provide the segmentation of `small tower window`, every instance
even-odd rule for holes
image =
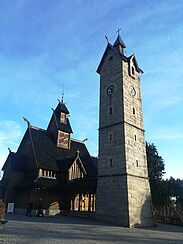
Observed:
[[[136,161],[136,165],[138,168],[139,164],[138,160],[136,160]]]
[[[135,116],[135,108],[133,108],[133,113]]]
[[[137,140],[137,136],[135,134],[134,136],[134,140],[136,141]]]
[[[67,122],[66,114],[62,112],[61,113],[60,118],[60,122],[66,124]]]
[[[108,138],[109,142],[112,142],[113,138],[113,137],[112,133],[109,133]]]
[[[133,66],[131,67],[132,75],[135,75],[135,70]]]
[[[109,114],[111,115],[113,111],[111,105],[109,108]]]
[[[109,164],[110,162],[110,167],[114,166],[113,165],[113,161],[110,157]]]

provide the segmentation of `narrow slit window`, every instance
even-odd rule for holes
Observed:
[[[109,133],[109,138],[108,139],[110,143],[113,139],[113,137],[112,133]]]
[[[134,139],[136,142],[137,138],[136,135],[134,135]]]
[[[114,166],[113,165],[113,161],[114,160],[110,159],[110,167]]]
[[[131,68],[132,74],[133,75],[135,75],[135,71],[134,67]]]
[[[113,112],[111,105],[109,108],[109,114],[111,115]]]
[[[135,116],[135,108],[133,108],[133,113]]]
[[[136,165],[138,168],[139,164],[138,160],[136,160],[136,161]]]

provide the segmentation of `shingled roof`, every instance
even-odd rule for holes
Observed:
[[[19,171],[17,170],[27,170],[27,165],[23,163],[26,161],[26,156],[22,154],[18,154],[13,152],[10,152],[2,168],[3,172],[8,166],[11,170]]]
[[[123,48],[126,48],[126,46],[122,39],[120,35],[119,34],[114,44],[113,45],[114,47],[120,45],[118,44],[122,45]]]
[[[70,133],[73,133],[68,117],[67,119],[66,117],[67,123],[61,123],[60,120],[60,116],[61,112],[65,113],[67,116],[69,113],[69,112],[65,104],[61,102],[59,102],[55,110],[53,109],[52,108],[53,112],[53,113],[47,129],[49,131],[52,124],[55,124],[55,127],[59,130]]]
[[[81,184],[85,182],[87,186],[96,187],[97,170],[96,163],[96,158],[91,157],[87,149],[85,144],[81,141],[73,139],[70,139],[70,147],[67,149],[57,146],[57,142],[58,130],[65,131],[72,134],[72,130],[68,118],[67,119],[67,124],[62,123],[60,120],[61,112],[65,113],[67,115],[70,113],[63,102],[59,102],[59,103],[53,113],[47,130],[46,130],[33,126],[28,121],[28,127],[24,135],[16,153],[10,152],[10,153],[2,169],[8,172],[7,168],[10,169],[21,172],[27,171],[24,176],[20,183],[16,183],[16,187],[20,188],[41,187],[43,186],[48,187],[54,187],[58,188],[69,187],[66,181],[61,183],[58,179],[53,179],[42,176],[38,177],[37,173],[37,169],[41,168],[42,169],[54,171],[67,177],[67,172],[75,160],[80,160],[79,161],[84,168],[86,172],[86,178]],[[55,133],[55,138],[52,137],[53,133]]]
[[[89,175],[96,176],[96,169],[95,164],[92,159],[84,143],[80,141],[72,139],[71,140],[70,148],[69,150],[58,147],[53,142],[48,135],[47,131],[45,130],[34,127],[31,127],[29,131],[30,134],[32,139],[32,144],[34,148],[35,158],[37,166],[37,168],[41,168],[58,171],[58,170],[63,171],[67,170],[76,158],[77,156],[77,152],[79,151],[80,158],[86,170]]]

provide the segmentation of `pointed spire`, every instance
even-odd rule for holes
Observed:
[[[118,36],[114,44],[112,45],[115,47],[119,45],[120,45],[124,48],[126,48],[126,46],[122,39],[120,35],[118,33]]]
[[[124,50],[122,49],[126,48],[126,46],[121,37],[119,33],[120,32],[121,28],[118,28],[117,32],[115,33],[118,33],[117,39],[116,40],[114,44],[113,45],[116,49],[117,47],[117,49],[122,55],[124,52]]]

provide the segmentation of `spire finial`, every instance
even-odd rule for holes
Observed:
[[[12,152],[10,148],[8,146],[9,153],[11,153]]]
[[[119,35],[120,30],[121,32],[121,28],[117,28],[119,29],[115,32],[118,33],[118,37]]]
[[[61,102],[64,103],[63,101],[64,99],[64,84],[63,86],[62,93],[62,97]]]

